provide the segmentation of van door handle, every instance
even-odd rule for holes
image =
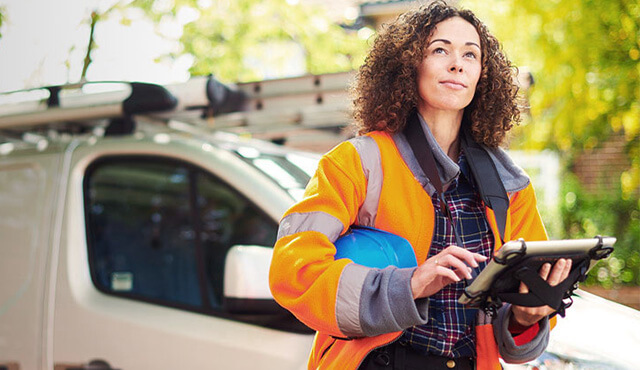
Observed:
[[[122,369],[112,368],[108,362],[103,360],[93,360],[86,364],[54,364],[54,370],[120,370]]]

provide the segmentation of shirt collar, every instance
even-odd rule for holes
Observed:
[[[425,134],[429,146],[433,154],[440,177],[443,185],[447,184],[457,178],[460,172],[460,168],[457,163],[452,160],[442,149],[437,142],[423,117],[418,112],[417,114],[421,125]]]

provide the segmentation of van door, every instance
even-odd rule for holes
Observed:
[[[252,180],[233,166],[242,161],[227,154],[221,158],[212,153],[202,162],[181,159],[202,156],[202,152],[188,156],[171,155],[171,148],[161,149],[163,155],[140,153],[142,144],[136,143],[136,154],[116,154],[99,156],[94,159],[77,159],[71,186],[58,278],[55,315],[54,362],[57,370],[86,367],[91,363],[112,369],[303,369],[312,339],[307,328],[282,323],[295,321],[281,315],[273,317],[231,314],[225,311],[222,288],[224,258],[227,250],[237,244],[274,245],[278,222],[235,186]],[[230,178],[228,173],[237,173],[237,179]],[[265,193],[265,185],[255,193]]]

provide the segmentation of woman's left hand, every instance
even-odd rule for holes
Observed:
[[[548,306],[528,307],[513,305],[511,306],[512,314],[511,319],[521,326],[528,327],[533,325],[546,316],[551,314],[556,311]],[[558,259],[552,269],[550,264],[546,263],[540,268],[539,273],[540,277],[548,282],[552,286],[556,286],[567,278],[571,270],[572,260],[570,259]],[[522,282],[519,289],[519,292],[525,294],[529,291],[527,286]]]

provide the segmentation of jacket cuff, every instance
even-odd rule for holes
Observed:
[[[513,336],[509,331],[509,323],[512,313],[511,308],[511,304],[506,304],[498,310],[497,318],[494,322],[494,333],[500,354],[506,363],[524,363],[533,360],[541,355],[546,349],[549,339],[549,320],[547,316],[538,322],[538,333],[529,341],[520,345],[517,344]]]
[[[336,308],[336,317],[340,330],[348,337],[374,336],[386,333],[401,331],[409,327],[427,323],[428,315],[428,299],[413,300],[410,282],[415,268],[405,268],[401,269],[391,266],[381,270],[362,266],[357,264],[349,264],[344,268],[339,284]],[[352,285],[349,289],[346,285]]]

